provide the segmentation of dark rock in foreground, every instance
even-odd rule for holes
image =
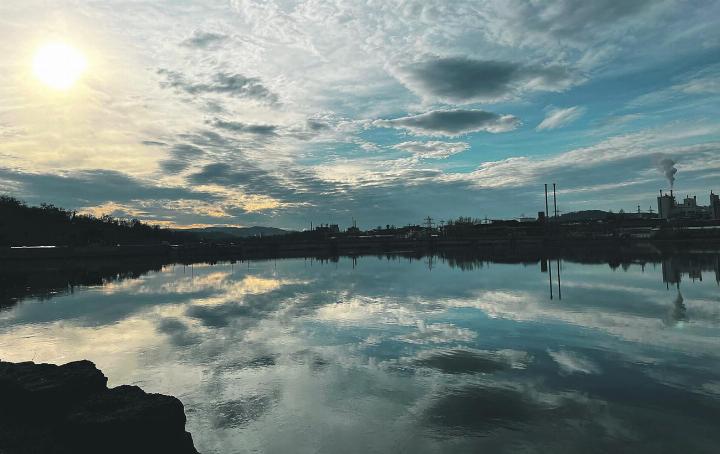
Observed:
[[[106,377],[89,361],[72,362],[61,366],[46,364],[0,362],[0,454],[67,453],[197,453],[190,434],[184,430],[186,420],[182,403],[177,398],[160,394],[148,394],[138,387],[126,385],[108,389]]]

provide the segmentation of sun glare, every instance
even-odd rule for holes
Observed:
[[[61,43],[53,43],[44,45],[37,50],[33,62],[33,70],[34,74],[41,82],[50,87],[59,90],[67,90],[77,81],[87,67],[87,63],[85,58],[80,51],[68,45]]]

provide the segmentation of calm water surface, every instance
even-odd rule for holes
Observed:
[[[98,364],[113,385],[138,384],[148,391],[175,395],[183,401],[197,448],[203,453],[260,453],[619,452],[718,452],[720,440],[720,290],[717,283],[717,257],[611,268],[608,264],[581,264],[564,261],[549,264],[449,263],[442,260],[363,257],[329,262],[299,259],[211,265],[163,266],[160,270],[105,279],[105,284],[38,291],[32,278],[22,285],[23,295],[0,311],[0,359],[58,363],[87,358]]]

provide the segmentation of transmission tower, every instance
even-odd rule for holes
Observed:
[[[429,216],[428,216],[424,219],[426,227],[428,230],[432,230],[433,226],[433,218],[432,218]]]

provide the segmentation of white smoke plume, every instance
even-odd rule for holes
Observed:
[[[657,166],[658,170],[664,174],[670,184],[670,187],[673,188],[675,180],[675,175],[678,171],[675,166],[676,162],[672,159],[668,157],[664,157],[660,155],[657,160]]]

